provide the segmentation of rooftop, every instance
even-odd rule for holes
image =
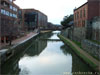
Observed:
[[[75,11],[87,4],[89,3],[87,2],[85,3],[79,7],[74,9],[74,11]]]

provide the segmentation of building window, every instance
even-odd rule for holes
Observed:
[[[13,9],[13,7],[14,6],[10,5],[10,9]]]
[[[15,14],[12,15],[14,16],[12,17],[17,18],[17,15]]]
[[[86,14],[86,9],[84,7],[84,14],[83,14],[85,18]]]
[[[14,14],[10,13],[10,17],[14,16],[12,15]]]
[[[78,21],[78,25],[80,28],[80,21]]]
[[[77,20],[79,17],[79,12],[77,12]]]
[[[82,9],[80,12],[80,18],[82,18]]]
[[[85,26],[85,20],[82,21],[82,26]]]
[[[3,9],[1,9],[1,14],[5,14],[5,10]]]
[[[13,7],[13,11],[17,11],[17,8],[15,7]]]
[[[74,20],[76,20],[76,14],[74,14]]]
[[[85,25],[85,19],[84,21],[84,27]]]
[[[9,16],[9,12],[7,11],[6,10],[5,15]]]
[[[77,13],[75,15],[77,20]]]

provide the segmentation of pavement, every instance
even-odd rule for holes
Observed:
[[[28,39],[38,34],[39,33],[33,32],[31,32],[22,37],[16,39],[12,41],[12,44],[13,46],[22,42],[23,42]],[[0,47],[1,51],[0,49],[1,53],[4,49],[5,48],[9,47],[9,44],[1,44],[0,42]]]

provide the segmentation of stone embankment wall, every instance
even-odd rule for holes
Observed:
[[[86,29],[84,28],[74,28],[74,32],[73,29],[71,32],[71,28],[69,28],[67,29],[62,31],[61,35],[63,35],[65,37],[69,38],[69,39],[77,41],[81,43],[83,49],[90,54],[95,57],[99,59],[100,61],[100,45],[97,44],[91,41],[87,40],[86,40],[84,36],[87,35],[85,33]],[[70,36],[73,38],[68,37]],[[72,31],[72,36],[71,34]]]
[[[73,40],[80,42],[84,39],[85,39],[86,34],[86,30],[85,27],[75,27],[73,33]]]
[[[22,51],[23,51],[29,47],[34,40],[34,38],[36,38],[38,34],[35,35],[29,38],[17,45],[12,47],[9,51],[13,51],[13,55],[15,55]]]
[[[97,44],[88,40],[83,40],[81,43],[83,49],[90,54],[95,57],[99,59],[100,61],[100,45]]]

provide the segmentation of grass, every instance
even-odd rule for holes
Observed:
[[[83,49],[81,43],[73,40],[72,41],[76,44],[82,49]]]
[[[61,35],[58,35],[58,36],[61,40],[72,48],[75,53],[87,63],[95,70],[97,66],[96,64],[95,64],[89,59],[77,50],[70,42]],[[76,43],[79,45],[80,45],[80,43]]]

